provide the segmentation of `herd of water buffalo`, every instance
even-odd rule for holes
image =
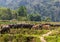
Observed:
[[[10,29],[14,28],[14,29],[18,28],[16,29],[20,28],[24,28],[33,29],[41,29],[42,31],[43,28],[48,29],[51,27],[60,27],[60,24],[53,24],[55,25],[51,24],[45,23],[47,24],[36,24],[38,25],[30,24],[14,24],[4,25],[0,27],[2,28],[0,32],[2,34],[4,34],[6,32],[10,32]]]

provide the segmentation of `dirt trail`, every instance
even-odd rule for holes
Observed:
[[[43,42],[48,42],[43,38],[46,36],[50,36],[48,35],[52,33],[52,31],[51,31],[47,33],[42,35],[41,37],[40,35],[40,41]]]

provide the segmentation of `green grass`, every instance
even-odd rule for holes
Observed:
[[[45,37],[46,41],[49,42],[60,42],[60,28],[58,28],[54,30],[53,31],[49,36]]]
[[[60,36],[56,35],[58,36],[51,36],[45,37],[46,41],[49,42],[60,42]]]
[[[45,22],[41,21],[43,22],[39,21],[23,21],[11,20],[0,20],[0,24],[11,24],[22,23],[34,24],[42,24],[46,23],[55,24],[60,24],[60,22]]]
[[[50,31],[48,30],[39,30],[27,29],[11,29],[10,32],[12,34],[19,34],[30,35],[41,35],[46,33]]]
[[[28,41],[31,41],[32,42],[32,41],[36,42],[40,42],[40,39],[38,37],[34,36],[30,36],[29,34],[29,36],[27,35],[16,34],[12,35],[14,34],[4,34],[0,35],[0,41],[3,42],[10,42],[8,41],[13,42],[27,42],[27,38],[30,40]],[[32,39],[31,37],[32,37],[34,38]],[[28,37],[29,37],[30,38],[28,38]]]
[[[39,37],[43,34],[48,32],[50,30],[36,30],[24,29],[12,29],[11,28],[10,33],[2,34],[0,34],[0,41],[3,42],[8,42],[9,41],[14,42],[18,42],[16,41],[21,42],[27,42],[27,39],[29,36],[29,40],[32,42],[32,38],[31,40],[30,38],[33,37],[34,38],[33,41],[36,42],[41,42]]]
[[[16,24],[18,22],[16,21],[8,21],[10,20],[4,21],[0,20],[0,24]]]

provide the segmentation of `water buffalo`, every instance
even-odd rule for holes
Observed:
[[[48,30],[50,29],[50,25],[46,24],[42,24],[42,28]]]
[[[31,29],[33,26],[33,24],[22,24],[23,29],[24,28],[28,28]]]
[[[36,24],[38,25],[34,25],[32,28],[36,29],[40,29],[40,30],[44,29],[49,30],[50,28],[50,24]]]
[[[10,26],[9,24],[10,28],[30,28],[31,29],[33,25],[31,24],[10,24]]]
[[[14,24],[9,24],[9,27],[12,28],[13,28]]]
[[[12,28],[21,28],[22,24],[9,24],[9,27]]]
[[[44,24],[46,25],[50,25],[52,27],[60,27],[60,24]]]
[[[55,24],[52,26],[56,27],[60,27],[60,24]]]
[[[38,25],[35,25],[31,28],[36,29],[42,29],[42,25],[40,24],[36,24]]]
[[[6,31],[6,33],[10,32],[10,27],[8,25],[4,25],[0,27],[2,28],[0,32],[2,34],[4,34]]]

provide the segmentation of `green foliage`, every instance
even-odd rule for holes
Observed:
[[[15,19],[21,21],[45,21],[50,22],[51,20],[51,18],[49,17],[45,17],[43,18],[39,13],[33,14],[26,14],[28,13],[26,7],[25,6],[21,6],[16,10],[12,10],[8,8],[0,8],[0,20],[11,20]]]
[[[0,41],[3,42],[40,42],[40,39],[36,37],[35,37],[27,36],[29,37],[19,34],[13,34],[15,35],[11,34],[2,34],[0,37]]]
[[[48,42],[60,42],[60,27],[55,27],[58,29],[53,30],[53,31],[50,35],[45,37],[45,40]]]
[[[47,17],[45,19],[46,22],[51,22],[51,18]]]
[[[47,40],[45,41],[50,42],[60,42],[60,36],[49,36],[44,38]]]
[[[27,10],[25,6],[21,6],[20,8],[19,6],[18,12],[18,16],[24,16],[22,17],[27,16]]]
[[[33,21],[41,21],[41,17],[40,14],[30,14],[29,17],[30,20]]]
[[[27,0],[24,1],[23,0],[19,0],[18,1],[16,0],[14,1],[14,0],[11,0],[11,2],[10,1],[1,1],[1,4],[0,4],[1,6],[6,6],[13,9],[17,9],[19,6],[24,6],[24,7],[26,6],[28,10],[28,14],[31,14],[32,12],[34,14],[38,13],[41,14],[41,18],[42,16],[51,17],[51,19],[52,21],[55,21],[55,22],[58,21],[59,22],[60,21],[60,1],[59,0],[42,0],[42,2],[40,2],[40,0],[37,1],[37,3],[35,3],[36,1],[35,0],[34,1],[29,0],[28,2]],[[25,8],[23,9],[23,7],[20,7],[18,15],[21,15],[22,16],[23,13],[25,14],[26,12]],[[45,21],[50,21],[50,20],[45,20]],[[24,13],[24,10],[25,10],[25,13]],[[5,3],[7,3],[7,5]],[[23,15],[24,17],[25,15]],[[14,18],[15,19],[15,17]],[[3,3],[4,2],[4,3]],[[40,4],[41,3],[41,4]],[[21,14],[20,13],[21,13]],[[15,16],[15,15],[14,15]]]
[[[12,13],[10,9],[8,7],[7,12],[8,16],[9,14],[9,20],[13,19],[12,18]]]
[[[24,29],[11,29],[12,33],[12,34],[0,34],[0,41],[3,42],[41,42],[39,37],[41,37],[39,36],[45,33],[47,32],[45,31],[49,32],[46,30],[36,30]],[[14,32],[15,33],[13,33],[13,32]]]
[[[12,18],[12,14],[10,9],[8,8],[0,8],[0,19],[5,20],[11,20]]]
[[[41,21],[50,22],[52,21],[50,17],[43,16],[42,18],[41,16]]]

